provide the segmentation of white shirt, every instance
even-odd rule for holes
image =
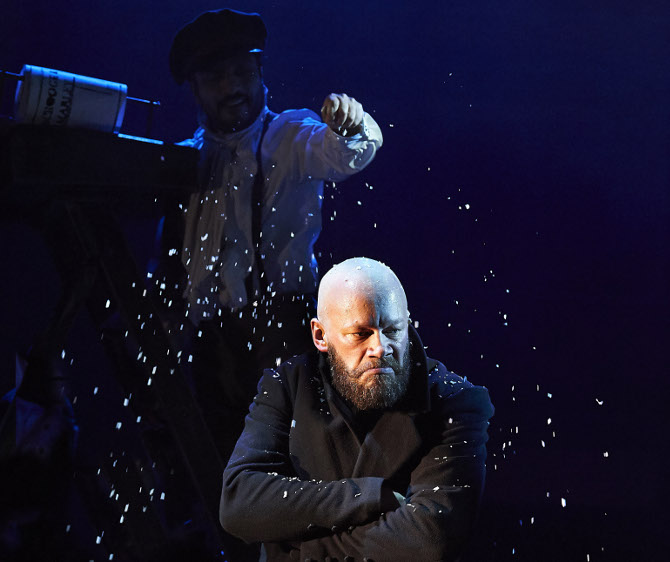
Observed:
[[[321,211],[324,181],[340,181],[362,169],[371,161],[382,142],[381,129],[369,115],[365,113],[362,133],[349,137],[342,137],[333,131],[309,109],[283,111],[269,124],[261,149],[262,170],[265,178],[262,200],[261,252],[267,284],[273,293],[309,293],[317,291],[317,266],[313,248],[321,229]],[[267,110],[266,106],[254,123],[244,130],[224,135],[214,133],[206,127],[199,127],[193,138],[181,143],[201,150],[199,169],[201,191],[193,194],[186,210],[186,225],[182,261],[188,272],[188,283],[184,296],[188,303],[188,316],[197,325],[201,319],[213,317],[218,308],[238,309],[249,302],[244,281],[254,266],[252,230],[252,190],[257,169],[256,153]]]

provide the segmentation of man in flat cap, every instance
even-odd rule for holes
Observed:
[[[191,139],[182,143],[200,150],[200,189],[184,207],[184,237],[171,246],[173,254],[188,275],[183,294],[188,319],[196,326],[193,353],[194,380],[207,419],[225,462],[242,427],[244,417],[262,369],[311,346],[309,320],[313,314],[317,282],[317,266],[313,248],[321,229],[321,205],[325,181],[341,181],[367,166],[382,143],[381,130],[357,100],[344,94],[328,94],[321,109],[321,118],[307,108],[275,114],[267,108],[261,58],[265,46],[266,29],[261,16],[225,9],[201,14],[176,34],[170,52],[170,68],[176,83],[189,83],[198,105],[200,126]],[[156,284],[174,285],[174,281],[157,276]]]
[[[353,258],[335,266],[320,280],[317,317],[310,321],[315,349],[264,372],[242,433],[225,470],[219,515],[224,529],[246,541],[263,541],[267,561],[373,560],[378,562],[451,561],[459,558],[472,530],[484,483],[488,421],[494,413],[487,390],[448,371],[442,363],[426,356],[421,340],[409,320],[406,295],[398,278],[389,267],[368,258]]]

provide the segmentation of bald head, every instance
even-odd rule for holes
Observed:
[[[318,296],[317,315],[320,321],[327,324],[330,317],[338,312],[342,312],[350,308],[356,300],[369,299],[376,301],[383,300],[407,312],[407,299],[401,283],[393,271],[383,263],[369,258],[358,257],[346,260],[334,266],[323,277],[319,287]]]

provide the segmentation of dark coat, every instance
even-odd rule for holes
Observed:
[[[220,518],[225,530],[249,542],[264,542],[269,561],[298,560],[373,560],[379,562],[419,560],[453,560],[458,556],[472,528],[484,484],[488,419],[494,414],[487,391],[448,371],[440,362],[427,358],[417,334],[411,329],[413,371],[407,397],[391,410],[378,414],[355,415],[331,386],[326,356],[317,352],[302,355],[264,373],[241,436],[224,473]],[[407,497],[407,505],[401,507],[393,494],[394,490]]]

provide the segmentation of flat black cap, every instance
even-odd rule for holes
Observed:
[[[173,40],[169,56],[170,71],[177,84],[181,84],[190,77],[193,72],[206,68],[209,64],[243,52],[260,52],[264,51],[267,31],[263,21],[258,13],[246,13],[228,9],[204,12],[177,32]]]

